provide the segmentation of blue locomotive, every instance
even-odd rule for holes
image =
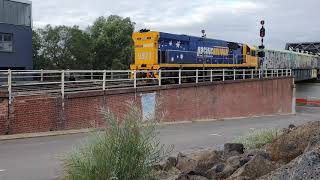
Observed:
[[[135,32],[132,37],[134,42],[135,50],[135,59],[134,64],[131,65],[131,70],[152,70],[167,69],[165,70],[174,69],[205,69],[228,68],[258,68],[259,64],[256,49],[253,47],[246,44],[239,43],[193,36],[172,34],[161,32],[150,31],[146,32]]]

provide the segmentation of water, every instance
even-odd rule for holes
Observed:
[[[296,86],[296,96],[297,98],[301,98],[315,100],[320,100],[320,83],[297,83]]]

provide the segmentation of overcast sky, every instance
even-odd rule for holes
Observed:
[[[320,3],[320,0],[137,0],[47,0],[32,0],[33,4],[33,13],[34,27],[42,27],[47,24],[58,25],[78,25],[83,28],[91,25],[96,18],[100,16],[106,16],[113,14],[131,18],[136,24],[136,29],[149,28],[152,30],[159,31],[200,36],[201,29],[207,30],[207,37],[212,38],[248,43],[255,45],[260,42],[259,36],[260,20],[265,18],[266,24],[266,46],[278,49],[284,49],[286,42],[320,41],[320,21],[318,20]]]

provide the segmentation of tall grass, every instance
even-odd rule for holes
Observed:
[[[142,116],[136,105],[129,104],[131,107],[129,113],[125,115],[125,118],[121,121],[117,118],[108,110],[103,111],[104,118],[108,125],[108,127],[105,132],[96,134],[94,140],[90,141],[86,147],[82,148],[71,154],[67,158],[65,161],[65,175],[64,179],[69,180],[143,180],[152,179],[152,165],[158,162],[168,153],[157,137],[158,132],[156,127],[155,120],[151,119],[144,121]]]
[[[234,143],[240,143],[244,145],[246,149],[253,149],[260,148],[269,143],[271,143],[280,135],[280,131],[279,130],[274,128],[269,128],[271,129],[265,129],[255,130],[244,136],[236,138],[234,141]]]

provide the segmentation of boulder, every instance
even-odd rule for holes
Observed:
[[[292,180],[302,180],[319,179],[320,177],[320,145],[312,150],[309,151],[298,157],[289,163],[274,171],[260,178],[260,180],[281,180],[285,179]]]
[[[317,122],[310,122],[300,126],[294,128],[288,132],[278,137],[273,143],[268,146],[267,151],[271,156],[272,160],[277,161],[282,161],[286,163],[287,163],[294,159],[303,153],[308,146],[311,141],[315,141],[320,140],[320,121],[315,121]]]
[[[179,176],[176,180],[209,180],[205,177],[196,175],[183,175]]]
[[[197,162],[197,160],[192,156],[188,156],[184,154],[180,153],[179,153],[177,157],[177,162],[176,166],[178,170],[179,169],[182,172],[189,172],[194,170],[196,166]]]
[[[227,154],[233,152],[237,152],[241,154],[245,153],[244,152],[244,146],[243,144],[235,143],[227,143],[225,144],[224,145],[224,150],[225,154]]]
[[[270,161],[270,157],[269,159],[266,154],[257,154],[247,163],[235,171],[228,179],[230,180],[249,179],[255,179],[267,174],[272,171],[278,168],[279,166],[277,163]]]
[[[165,171],[162,170],[156,171],[154,173],[155,180],[176,180],[179,176],[181,172],[177,169],[173,167],[174,168],[169,169],[171,170]]]
[[[153,168],[152,166],[153,170],[160,171],[167,171],[176,166],[177,162],[177,158],[175,157],[168,157],[168,158],[154,165],[153,164]]]
[[[222,161],[223,153],[222,151],[208,150],[204,150],[206,151],[195,152],[191,154],[187,155],[180,153],[178,155],[177,160],[177,164],[176,166],[181,172],[188,173],[192,171],[199,175],[206,174],[204,173],[218,163]]]
[[[227,166],[228,166],[232,167],[236,169],[240,167],[245,164],[244,162],[241,166],[241,163],[242,157],[238,156],[233,156],[229,158],[228,158],[226,162]],[[247,163],[249,161],[248,159]]]

